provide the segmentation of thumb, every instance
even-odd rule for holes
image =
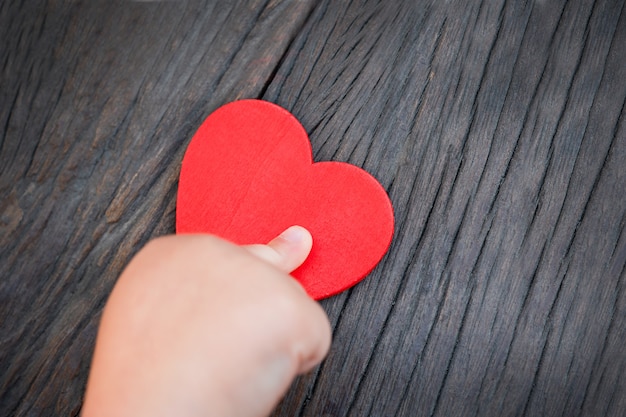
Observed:
[[[257,257],[286,273],[290,273],[301,265],[307,259],[312,247],[312,236],[306,229],[300,226],[291,226],[267,244],[265,245],[258,244],[245,246],[248,251]]]

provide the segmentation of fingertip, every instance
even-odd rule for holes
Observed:
[[[295,225],[288,228],[284,231],[276,238],[267,245],[272,245],[272,243],[276,243],[277,240],[281,240],[285,242],[295,249],[297,249],[306,255],[310,252],[313,242],[311,233],[307,229],[299,225]]]
[[[289,273],[299,267],[306,259],[311,251],[313,242],[310,232],[302,226],[295,225],[288,228],[277,237],[267,244],[279,254],[282,264],[278,267]]]
[[[249,251],[259,258],[271,264],[277,268],[287,273],[290,273],[301,265],[307,258],[311,250],[313,242],[312,237],[309,231],[303,227],[295,225],[288,228],[266,245],[251,245],[247,247]]]

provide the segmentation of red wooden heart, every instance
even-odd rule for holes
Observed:
[[[296,224],[307,228],[313,236],[313,248],[306,262],[291,274],[301,283],[311,297],[319,299],[333,295],[354,285],[366,276],[380,260],[390,245],[393,233],[393,209],[385,191],[373,177],[363,170],[347,163],[335,162],[312,163],[312,154],[308,135],[294,116],[279,106],[261,100],[240,100],[219,108],[206,119],[190,142],[182,163],[177,201],[176,223],[177,233],[210,233],[240,244],[266,243],[288,227]]]

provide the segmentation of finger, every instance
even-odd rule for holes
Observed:
[[[284,272],[290,273],[301,265],[305,261],[311,250],[312,246],[312,236],[306,229],[300,226],[291,226],[278,236],[271,241],[266,245],[250,245],[245,247],[248,251],[257,257],[269,263]]]
[[[297,374],[302,374],[308,372],[322,361],[328,353],[330,347],[332,335],[331,327],[328,316],[319,304],[311,299],[309,299],[309,320],[307,328],[309,333],[308,335],[300,335],[299,344],[297,344],[301,350],[298,356],[299,360]]]

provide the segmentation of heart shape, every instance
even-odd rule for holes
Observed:
[[[313,246],[308,259],[292,273],[312,298],[319,299],[331,296],[352,286],[362,279],[375,267],[389,247],[393,234],[393,210],[385,190],[369,173],[355,166],[340,162],[325,162],[313,163],[311,146],[306,131],[292,114],[278,106],[262,100],[241,100],[224,105],[208,116],[190,142],[182,163],[177,200],[176,223],[177,233],[210,233],[239,244],[266,243],[290,226],[299,224],[312,232]]]

